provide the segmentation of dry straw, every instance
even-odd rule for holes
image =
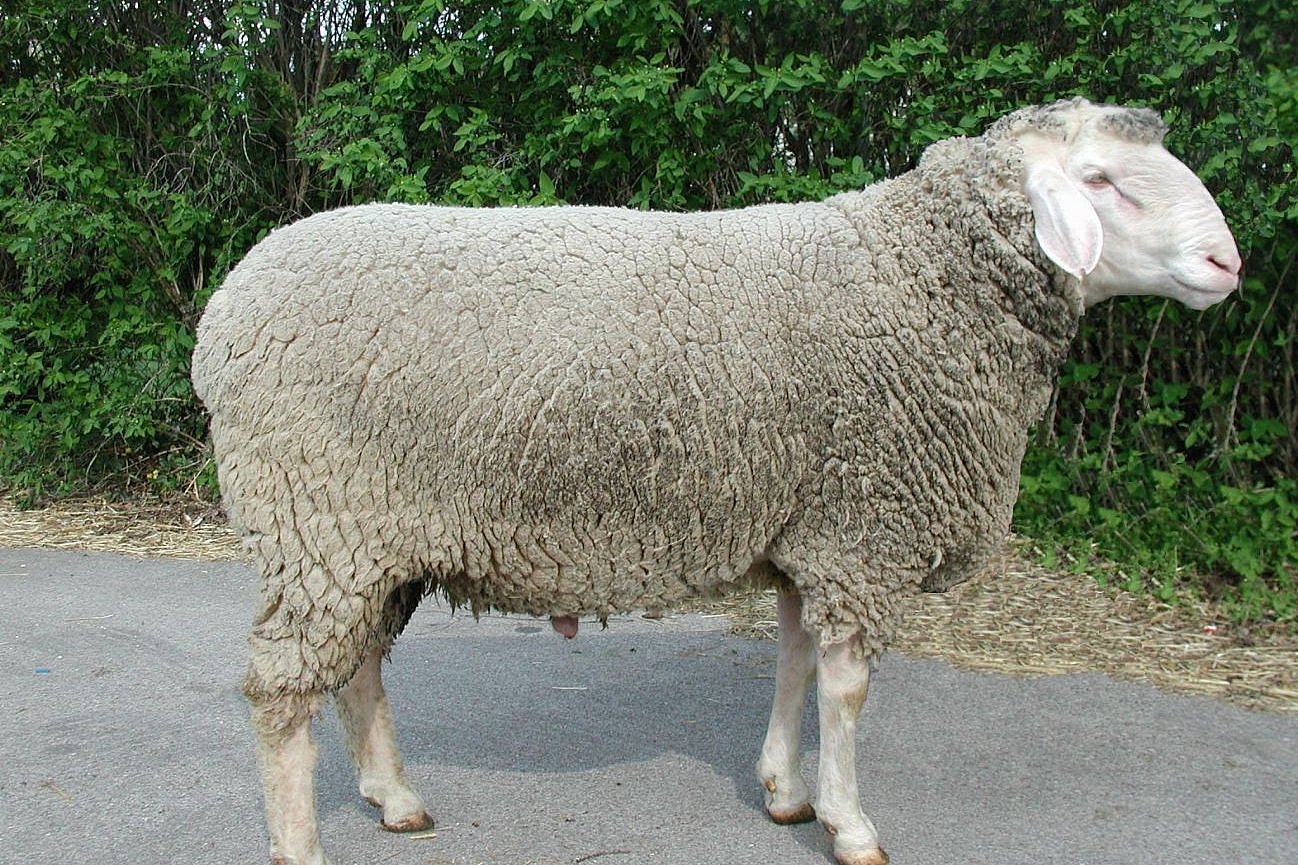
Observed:
[[[1030,563],[1010,547],[978,577],[946,594],[924,594],[911,602],[895,649],[911,655],[943,659],[961,668],[1011,675],[1053,675],[1094,669],[1124,680],[1147,682],[1169,691],[1209,695],[1251,709],[1298,713],[1298,641],[1282,628],[1234,627],[1207,604],[1168,606],[1148,598],[1102,588],[1085,573],[1055,573]],[[215,508],[199,503],[139,505],[97,500],[74,501],[38,510],[18,511],[11,503],[0,499],[0,547],[35,547],[105,551],[142,557],[167,557],[206,560],[238,560],[241,555],[238,543]],[[775,633],[773,592],[752,592],[696,605],[692,608],[727,615],[739,633],[773,639]]]

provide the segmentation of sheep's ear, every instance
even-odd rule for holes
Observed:
[[[1103,237],[1102,227],[1095,210],[1069,177],[1058,166],[1037,164],[1028,171],[1025,190],[1035,216],[1035,236],[1043,252],[1062,269],[1080,279],[1093,270],[1098,263]]]

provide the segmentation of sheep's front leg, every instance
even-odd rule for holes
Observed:
[[[382,809],[382,826],[397,833],[430,829],[434,824],[420,796],[411,788],[406,778],[397,744],[390,704],[381,681],[382,650],[375,648],[370,651],[351,681],[336,693],[336,707],[345,732],[348,749],[356,768],[360,793],[366,800]]]
[[[317,752],[310,733],[311,719],[319,703],[319,697],[284,694],[252,700],[252,717],[264,790],[266,815],[271,844],[271,865],[328,865],[319,838],[314,798],[313,776]]]
[[[770,719],[758,766],[759,777],[765,789],[766,811],[775,822],[783,824],[806,822],[815,818],[815,812],[809,800],[809,792],[799,766],[799,743],[806,696],[815,673],[816,663],[811,637],[801,624],[801,600],[796,591],[780,591],[777,600],[779,639],[775,693]]]
[[[889,859],[879,846],[875,827],[862,811],[856,774],[855,747],[856,722],[867,694],[869,677],[868,663],[859,649],[856,637],[818,650],[817,655],[818,706],[820,719],[819,781],[816,809],[819,820],[833,838],[835,857],[839,865],[886,865]]]

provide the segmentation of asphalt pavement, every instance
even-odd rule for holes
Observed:
[[[332,711],[318,720],[317,800],[324,841],[336,865],[560,865],[828,864],[829,840],[816,824],[780,828],[765,818],[754,771],[773,687],[775,645],[728,635],[724,620],[693,615],[615,618],[607,630],[585,621],[576,640],[564,641],[539,619],[458,615],[427,601],[398,642],[385,674],[409,775],[438,821],[435,837],[418,840],[381,832],[373,809],[359,798]],[[1298,716],[1261,714],[1088,673],[1029,679],[958,671],[944,663],[891,653],[876,672],[860,725],[858,756],[864,802],[895,865],[1099,865],[1298,864]],[[0,550],[0,865],[51,863],[230,865],[267,862],[259,786],[245,706],[238,689],[256,582],[247,566],[58,551]],[[804,731],[808,780],[815,782],[814,707]]]

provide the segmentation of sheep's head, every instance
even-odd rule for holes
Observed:
[[[1035,216],[1035,234],[1042,251],[1063,270],[1079,278],[1087,307],[1114,295],[1150,294],[1175,299],[1194,309],[1204,309],[1225,298],[1238,287],[1241,260],[1233,238],[1217,205],[1195,174],[1161,145],[1166,126],[1152,110],[1092,104],[1082,98],[1019,111],[1002,119],[988,134],[1016,142],[1023,154],[1023,188]]]

